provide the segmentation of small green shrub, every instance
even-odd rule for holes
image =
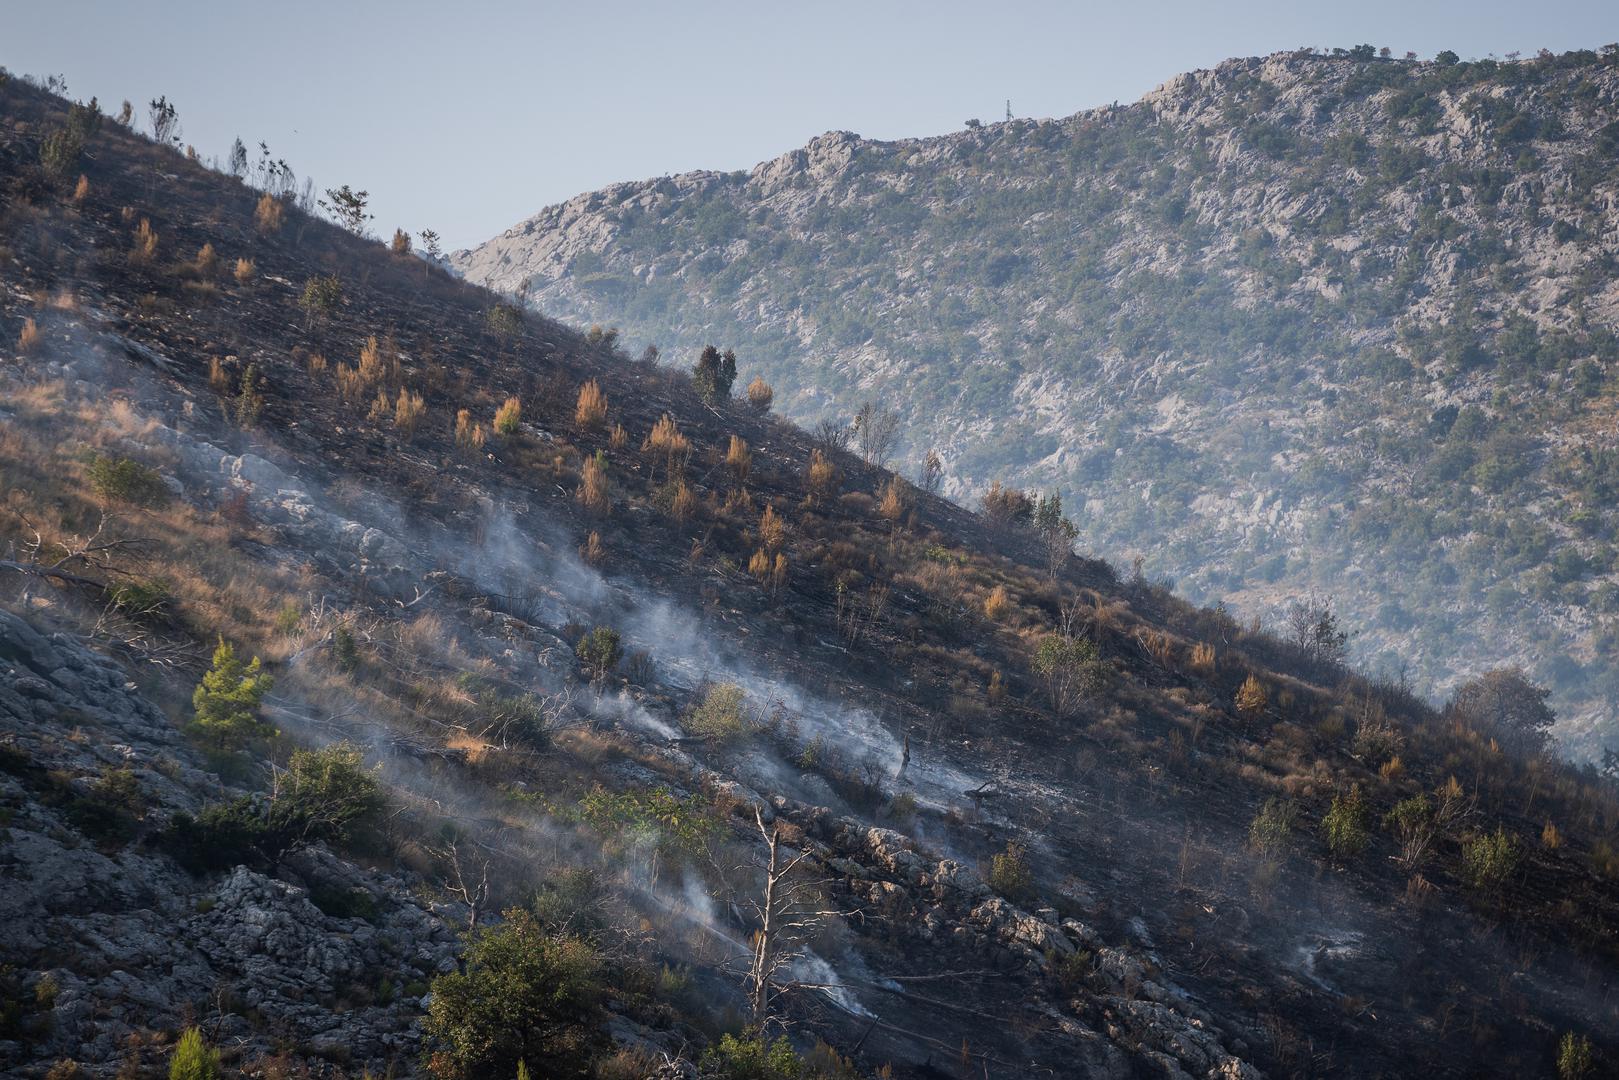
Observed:
[[[1252,849],[1262,855],[1275,855],[1285,849],[1298,816],[1298,805],[1291,800],[1273,797],[1266,800],[1250,824],[1249,842]]]
[[[197,873],[222,869],[244,862],[265,862],[274,867],[293,847],[319,841],[341,846],[353,842],[384,807],[386,799],[373,771],[365,769],[359,748],[340,742],[322,749],[293,751],[288,766],[277,775],[275,788],[268,796],[246,795],[227,803],[210,805],[197,815],[176,814],[164,834],[164,847],[180,864]]]
[[[1577,1036],[1572,1032],[1566,1032],[1560,1041],[1557,1062],[1559,1080],[1580,1080],[1591,1075],[1594,1067],[1594,1054],[1590,1039],[1585,1036]]]
[[[271,677],[261,672],[258,657],[244,665],[237,657],[233,647],[220,638],[213,656],[212,666],[194,692],[195,729],[221,750],[236,749],[252,739],[274,735],[275,728],[258,716],[262,700],[274,682]]]
[[[130,578],[117,581],[109,585],[106,594],[108,602],[116,609],[126,615],[137,618],[161,615],[173,597],[166,580]]]
[[[1335,860],[1342,861],[1353,857],[1363,851],[1368,841],[1367,812],[1359,786],[1355,784],[1347,795],[1335,796],[1330,808],[1322,821],[1322,830],[1329,852]]]
[[[1014,901],[1026,899],[1033,894],[1034,877],[1027,861],[1026,849],[1020,844],[1009,840],[1004,851],[993,856],[987,880],[992,889],[1002,896]]]
[[[686,729],[695,735],[716,740],[728,740],[741,736],[746,730],[746,695],[739,685],[722,682],[709,687],[701,703],[691,710],[684,722]]]
[[[612,792],[598,785],[579,801],[576,812],[578,819],[619,844],[633,847],[650,846],[665,854],[694,855],[706,849],[719,827],[709,804],[698,794],[679,798],[664,787]]]
[[[538,1074],[549,1077],[586,1076],[591,1052],[599,1047],[602,986],[601,962],[595,950],[583,940],[547,931],[530,913],[512,908],[501,925],[475,930],[469,937],[461,971],[439,976],[431,984],[432,999],[422,1026],[432,1045],[427,1071],[444,1080],[515,1076],[520,1062],[531,1064]]]
[[[623,655],[620,637],[617,631],[607,627],[598,626],[582,637],[576,645],[576,655],[593,683],[600,683],[615,669]]]
[[[1478,835],[1463,845],[1463,865],[1466,878],[1475,889],[1484,893],[1495,893],[1515,869],[1521,857],[1516,842],[1499,826],[1494,833]]]
[[[142,507],[155,507],[167,502],[169,493],[159,473],[129,458],[92,454],[87,467],[87,478],[94,493],[103,500],[123,502]]]
[[[312,318],[318,317],[323,318],[334,312],[342,302],[344,293],[341,280],[336,275],[320,275],[308,279],[299,299],[299,306]]]
[[[220,1080],[222,1073],[218,1051],[207,1046],[197,1028],[193,1027],[186,1030],[179,1040],[171,1057],[168,1075],[169,1080]]]
[[[704,1052],[699,1065],[702,1074],[715,1080],[804,1080],[804,1063],[784,1035],[772,1041],[760,1034],[739,1036],[727,1034]]]

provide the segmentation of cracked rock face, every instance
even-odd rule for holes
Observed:
[[[54,999],[27,1058],[35,1061],[73,1058],[97,1076],[116,1073],[128,1037],[139,1030],[174,1028],[205,1017],[230,1044],[270,1051],[283,1040],[380,1066],[415,1053],[420,1003],[402,998],[403,990],[455,966],[455,930],[414,899],[404,878],[373,875],[317,850],[302,854],[288,869],[303,881],[331,888],[367,890],[377,913],[370,919],[329,917],[310,901],[310,888],[239,867],[217,882],[195,879],[140,843],[115,843],[86,836],[58,795],[46,801],[47,784],[94,797],[93,782],[112,768],[128,768],[146,799],[142,831],[224,794],[162,712],[143,697],[123,669],[64,634],[48,634],[8,611],[0,613],[0,798],[11,813],[0,835],[0,956],[21,975],[26,993],[54,984]],[[0,1071],[16,1068],[25,1060],[23,1044],[0,1041]]]

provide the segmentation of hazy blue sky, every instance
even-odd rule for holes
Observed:
[[[177,104],[186,139],[205,155],[224,155],[233,137],[260,141],[324,187],[345,183],[371,191],[378,230],[436,228],[450,247],[478,243],[554,201],[609,183],[699,168],[744,169],[835,128],[883,138],[945,133],[969,117],[999,119],[1008,96],[1017,116],[1060,116],[1107,102],[1132,100],[1180,71],[1302,45],[1346,47],[1362,41],[1428,56],[1447,48],[1466,56],[1594,47],[1619,39],[1619,6],[1612,0],[1245,2],[1026,3],[884,2],[495,3],[491,2],[235,2],[95,3],[78,0],[0,0],[0,62],[15,73],[63,74],[72,96],[138,104],[164,93]]]

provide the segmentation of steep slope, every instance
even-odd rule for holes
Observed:
[[[730,344],[777,384],[779,407],[801,421],[848,416],[869,397],[905,413],[904,460],[913,467],[930,447],[944,456],[947,491],[971,499],[995,479],[1062,493],[1091,549],[1174,580],[1189,595],[1267,617],[1312,588],[1337,595],[1362,660],[1440,695],[1485,667],[1520,662],[1556,688],[1568,750],[1590,756],[1615,729],[1619,682],[1617,550],[1619,287],[1619,49],[1515,62],[1423,63],[1301,53],[1238,61],[1175,78],[1137,103],[1051,121],[1013,120],[936,138],[881,143],[835,132],[745,173],[697,173],[614,186],[551,208],[453,261],[468,277],[582,322],[612,323],[684,366],[704,343]]]
[[[754,1076],[735,1040],[756,1000],[740,979],[762,933],[763,860],[779,844],[804,902],[777,925],[763,1014],[808,1061],[800,1078],[1005,1076],[1524,1075],[1547,1071],[1564,1043],[1612,1061],[1617,1008],[1606,992],[1619,958],[1619,802],[1610,776],[1507,752],[1475,713],[1438,714],[1412,697],[1084,558],[1053,559],[1028,529],[972,515],[736,400],[705,401],[686,377],[630,362],[606,334],[581,334],[297,210],[29,86],[0,87],[0,857],[8,884],[0,930],[0,1069],[37,1077],[69,1057],[98,1077],[158,1070],[180,1027],[196,1023],[247,1075],[511,1075],[521,1052],[549,1053],[548,1071],[614,1077]],[[349,740],[386,786],[387,807],[365,835],[316,832],[283,849],[245,829],[291,796],[300,747]],[[502,994],[491,1012],[444,1013],[492,933],[567,949],[583,1005],[529,1045],[507,1025],[554,997]],[[275,677],[259,730],[232,747],[197,725],[196,687],[221,636]],[[452,958],[446,928],[470,924],[483,934]]]

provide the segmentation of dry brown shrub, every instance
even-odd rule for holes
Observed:
[[[234,280],[240,285],[245,285],[251,282],[256,272],[256,266],[253,260],[239,257],[235,263],[233,273]]]
[[[907,510],[909,501],[905,489],[904,483],[898,476],[890,478],[884,489],[877,508],[880,516],[891,523],[898,525]]]
[[[1216,668],[1216,653],[1214,647],[1210,644],[1201,642],[1194,645],[1190,657],[1190,666],[1193,671],[1206,676],[1213,674]]]
[[[579,548],[580,554],[586,563],[592,566],[599,566],[605,557],[605,549],[598,532],[593,530],[588,535],[586,543]]]
[[[520,427],[522,411],[520,398],[512,396],[505,399],[494,415],[493,422],[494,431],[498,434],[508,437],[516,434]]]
[[[690,440],[681,433],[677,424],[670,414],[665,413],[654,426],[643,445],[643,449],[663,454],[666,459],[668,473],[672,475],[683,468],[690,451]]]
[[[211,357],[210,361],[208,382],[210,387],[215,393],[223,395],[231,392],[236,382],[231,371],[219,357]]]
[[[599,453],[584,460],[581,472],[581,482],[577,492],[577,497],[586,510],[595,514],[606,514],[611,508],[611,496],[604,455]]]
[[[469,410],[465,408],[458,410],[455,421],[454,434],[456,445],[461,449],[476,452],[482,450],[486,440],[486,435],[481,423],[473,421]]]
[[[1246,719],[1254,719],[1264,711],[1269,702],[1269,695],[1265,687],[1253,674],[1249,674],[1237,692],[1235,703],[1238,713]]]
[[[986,617],[993,621],[999,621],[1007,612],[1010,606],[1010,600],[1008,592],[1004,585],[997,585],[990,592],[984,601],[983,608]]]
[[[219,266],[219,260],[216,252],[211,242],[206,242],[198,251],[193,266],[194,273],[203,278],[211,278],[217,275]]]
[[[615,450],[622,450],[628,443],[628,433],[621,423],[616,422],[609,436],[609,446]]]
[[[597,379],[591,378],[580,387],[576,403],[575,418],[576,426],[582,431],[596,430],[604,424],[607,416],[608,408],[607,399]]]
[[[684,522],[695,513],[697,506],[697,498],[689,486],[682,479],[677,481],[671,499],[670,512],[675,521]]]
[[[729,439],[728,449],[723,462],[731,471],[737,484],[741,485],[747,482],[751,469],[751,454],[747,442],[733,433]]]
[[[405,256],[410,254],[412,249],[412,237],[402,229],[397,228],[390,243],[390,252],[396,256]]]
[[[80,205],[88,198],[90,191],[90,185],[87,176],[80,174],[72,196],[72,200],[75,205]]]
[[[1145,652],[1160,666],[1168,666],[1172,656],[1173,648],[1172,640],[1167,633],[1149,628],[1143,628],[1137,632],[1137,636]]]
[[[408,435],[416,430],[425,412],[425,402],[420,394],[401,388],[394,407],[394,427],[402,433]]]
[[[255,227],[261,234],[270,235],[279,231],[283,221],[283,208],[281,203],[266,192],[259,199],[256,206],[254,216]]]
[[[130,262],[137,265],[147,265],[155,259],[158,247],[159,237],[147,218],[142,218],[135,231],[133,246],[130,253]]]
[[[837,472],[835,467],[819,449],[814,449],[811,453],[807,471],[807,476],[812,502],[818,503],[836,493],[837,484]]]
[[[782,517],[775,512],[774,507],[767,504],[761,516],[759,524],[759,535],[761,543],[767,551],[773,554],[781,549],[786,540],[786,524]]]
[[[42,341],[43,335],[33,317],[25,319],[18,338],[17,347],[19,352],[26,355],[35,351]]]
[[[756,412],[762,414],[768,412],[773,402],[773,388],[759,376],[755,376],[748,386],[746,394],[748,405]]]

